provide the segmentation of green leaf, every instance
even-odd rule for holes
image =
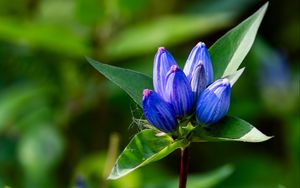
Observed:
[[[39,124],[26,131],[22,136],[19,146],[18,151],[18,157],[21,165],[26,173],[27,174],[36,179],[38,179],[42,176],[48,173],[50,169],[56,165],[63,153],[64,147],[63,139],[59,133],[55,128],[55,127],[51,125],[49,126],[45,124]]]
[[[109,59],[117,59],[134,56],[153,51],[160,46],[168,46],[177,44],[196,37],[200,37],[205,34],[224,27],[229,25],[232,20],[233,14],[229,12],[225,13],[218,12],[213,14],[183,15],[177,15],[167,16],[159,19],[134,26],[127,29],[121,32],[117,35],[105,46],[104,51]]]
[[[257,31],[259,27],[268,6],[268,3],[264,4],[258,11],[234,28],[228,32],[215,43],[209,50],[211,58],[213,65],[215,79],[229,75],[234,73],[238,68],[249,51],[255,39]]]
[[[42,96],[46,96],[47,94],[47,87],[42,87],[30,85],[15,85],[8,88],[7,88],[1,92],[0,93],[0,133],[4,130],[9,127],[15,127],[13,128],[19,127],[15,125],[19,125],[21,119],[22,121],[22,114],[23,114],[29,110],[30,110],[30,105],[34,104],[34,102],[38,101],[39,97]],[[27,115],[27,117],[31,115],[34,114],[32,113],[29,115]]]
[[[90,49],[86,46],[87,42],[85,39],[81,38],[68,28],[64,26],[58,26],[54,24],[50,25],[47,25],[43,23],[26,22],[22,22],[17,20],[6,18],[0,18],[0,39],[17,43],[22,44],[26,44],[35,47],[37,47],[53,51],[60,53],[71,55],[76,55],[81,56],[85,54],[90,54]]]
[[[151,78],[141,73],[127,69],[125,69],[105,64],[100,63],[92,59],[88,58],[87,57],[87,61],[94,67],[102,74],[121,88],[126,91],[135,102],[142,107],[142,93],[145,88],[149,88],[149,89],[153,88],[153,84]]]
[[[234,169],[232,165],[225,165],[223,166],[208,172],[206,172],[203,174],[192,174],[188,176],[187,187],[190,188],[209,188],[214,187],[219,184],[227,178],[233,173]],[[148,182],[144,184],[143,188],[171,188],[178,187],[178,177],[174,178],[170,179],[172,180],[168,180],[161,178],[159,180]]]
[[[231,87],[232,87],[242,74],[245,68],[241,68],[241,69],[235,72],[235,73],[228,76],[225,77],[228,78],[230,82]]]
[[[226,116],[217,123],[209,126],[205,128],[200,126],[196,127],[194,130],[192,141],[195,142],[221,141],[233,141],[254,142],[262,142],[267,140],[271,138],[271,137],[265,135],[253,126],[247,122],[241,119],[234,117]]]
[[[212,171],[208,172],[204,174],[194,175],[190,175],[188,178],[187,187],[190,188],[196,188],[203,187],[207,188],[214,187],[227,178],[232,174],[234,170],[232,166],[230,165],[226,165]]]
[[[165,157],[178,148],[182,147],[182,141],[174,141],[173,138],[166,134],[161,135],[160,133],[152,129],[146,129],[135,135],[128,145],[121,154],[112,170],[111,174],[109,175],[108,179],[117,179],[125,175],[138,168],[147,164],[161,159]]]

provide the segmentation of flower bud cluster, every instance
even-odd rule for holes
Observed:
[[[178,120],[185,118],[195,113],[196,120],[200,123],[208,125],[215,123],[227,114],[230,103],[230,96],[231,88],[229,80],[225,78],[213,81],[213,70],[211,61],[208,50],[203,42],[199,42],[192,50],[186,62],[183,70],[179,67],[171,54],[164,48],[160,47],[157,52],[154,59],[153,78],[154,90],[145,89],[143,93],[143,109],[145,118],[155,127],[164,132],[173,132],[178,124]]]

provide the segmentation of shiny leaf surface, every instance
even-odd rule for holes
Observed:
[[[146,129],[135,135],[133,138],[121,154],[118,159],[108,179],[117,179],[127,174],[140,167],[150,163],[161,159],[165,157],[178,148],[181,147],[182,143],[181,141],[174,141],[173,138],[166,134],[161,134],[161,133],[151,129]]]
[[[260,9],[237,26],[228,32],[215,43],[209,50],[211,58],[213,65],[215,79],[232,74],[236,71],[246,56],[250,49],[255,39],[257,31],[259,27],[268,6],[268,2],[260,8]]]
[[[152,79],[149,77],[141,73],[127,69],[125,69],[105,64],[100,63],[92,59],[88,58],[87,57],[88,62],[107,78],[113,82],[129,94],[129,95],[141,108],[142,104],[142,93],[145,88],[151,89],[153,88]]]
[[[234,117],[226,116],[217,123],[204,128],[200,126],[196,127],[194,130],[194,132],[192,140],[194,142],[199,142],[222,141],[233,141],[254,142],[262,142],[267,140],[271,138],[272,137],[267,136],[261,132],[249,123],[241,119]]]

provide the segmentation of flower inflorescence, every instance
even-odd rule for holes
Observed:
[[[229,80],[226,78],[219,79],[213,82],[213,70],[211,61],[208,50],[203,42],[199,42],[192,50],[186,62],[183,70],[179,67],[171,54],[163,47],[159,47],[154,59],[153,78],[154,90],[145,89],[143,92],[143,107],[144,115],[148,122],[158,129],[164,132],[173,132],[178,124],[178,121],[195,114],[195,119],[199,124],[208,125],[215,123],[227,114],[230,103],[230,96],[231,88]]]

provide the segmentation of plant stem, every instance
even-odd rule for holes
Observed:
[[[188,146],[184,148],[181,148],[181,160],[180,171],[179,184],[179,188],[186,188],[187,179],[188,171],[188,163],[190,155],[190,146]]]

